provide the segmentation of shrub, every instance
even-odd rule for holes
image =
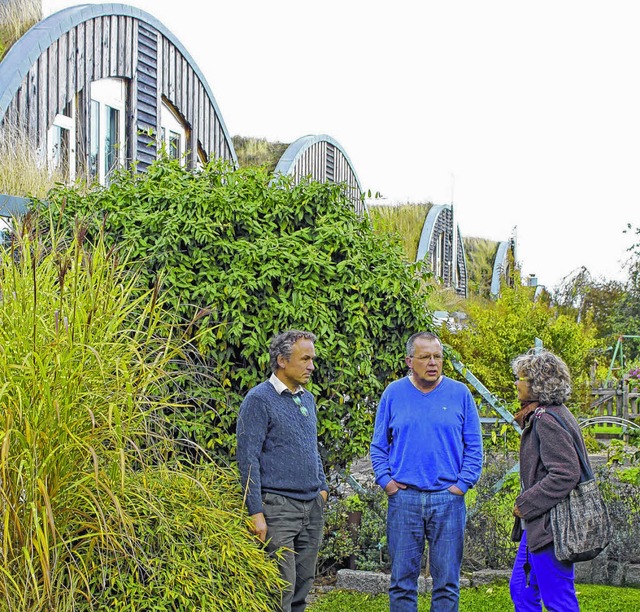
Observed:
[[[190,330],[198,335],[197,348],[202,372],[215,381],[204,387],[185,387],[190,407],[181,410],[189,424],[183,434],[215,453],[226,457],[234,452],[237,411],[246,392],[269,375],[267,347],[272,334],[291,328],[310,328],[317,336],[318,367],[309,388],[316,395],[319,412],[319,433],[329,464],[343,464],[367,452],[372,431],[375,404],[385,385],[405,372],[403,343],[411,332],[432,328],[424,280],[427,275],[422,264],[407,266],[399,243],[374,234],[368,219],[358,217],[341,185],[305,181],[295,186],[289,176],[275,179],[263,169],[248,168],[235,171],[219,162],[212,162],[195,173],[182,168],[176,160],[160,159],[143,174],[118,173],[109,188],[97,190],[83,197],[71,189],[57,189],[48,200],[68,225],[76,218],[88,218],[90,237],[104,227],[109,244],[130,244],[133,258],[145,262],[141,272],[148,287],[154,286],[158,277],[162,277],[162,294],[171,312],[187,323],[199,313],[205,313]]]
[[[611,543],[605,551],[607,557],[622,563],[640,564],[640,487],[637,480],[637,468],[631,468],[621,469],[615,465],[609,465],[599,466],[596,471],[600,488],[601,488],[611,518],[613,529],[613,538]]]
[[[351,560],[359,570],[378,571],[389,569],[389,558],[386,546],[386,524],[387,502],[386,494],[377,486],[374,490],[352,495],[344,499],[330,497],[325,516],[325,525],[323,541],[319,554],[319,574],[331,574],[340,569],[346,567]],[[350,515],[355,512],[359,514],[357,522],[350,522]]]
[[[469,509],[465,539],[465,553],[463,567],[467,570],[473,571],[486,568],[497,569],[510,568],[513,563],[517,545],[511,541],[511,532],[514,524],[513,509],[519,490],[518,472],[510,472],[517,460],[514,454],[501,455],[496,452],[487,455],[485,467],[478,483],[475,488],[476,494]]]

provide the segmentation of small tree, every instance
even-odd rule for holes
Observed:
[[[586,380],[594,348],[598,346],[592,326],[578,323],[570,317],[558,313],[555,308],[546,303],[533,300],[529,288],[520,286],[513,288],[504,288],[500,297],[494,302],[471,300],[467,303],[468,322],[462,329],[454,330],[443,328],[442,336],[460,355],[463,362],[494,394],[507,401],[515,401],[516,394],[509,364],[513,358],[533,347],[536,337],[540,339],[544,347],[556,353],[563,358],[569,367],[575,383]]]

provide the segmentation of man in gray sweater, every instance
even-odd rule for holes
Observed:
[[[289,585],[283,593],[280,608],[283,612],[302,612],[306,606],[306,597],[313,583],[317,556],[323,532],[324,506],[329,492],[317,444],[316,406],[312,394],[303,387],[310,381],[314,366],[314,335],[306,331],[290,330],[274,336],[269,349],[272,373],[271,378],[251,389],[241,404],[237,427],[237,458],[248,512],[252,520],[252,529],[271,555],[283,547],[287,549],[279,560],[280,574]]]

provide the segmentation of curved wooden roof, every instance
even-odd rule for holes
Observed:
[[[321,182],[327,181],[346,184],[349,190],[349,196],[358,215],[364,212],[363,193],[357,174],[347,154],[339,143],[328,134],[303,136],[288,146],[273,172],[294,176],[296,182],[305,177],[309,176],[314,180]]]
[[[29,135],[41,143],[55,115],[61,112],[73,94],[80,91],[92,81],[112,77],[129,78],[135,85],[132,89],[134,124],[130,134],[131,139],[148,124],[153,127],[154,121],[145,107],[145,102],[154,110],[153,96],[157,92],[176,109],[193,132],[191,147],[195,156],[199,146],[204,154],[237,161],[231,139],[212,91],[203,74],[181,42],[157,19],[144,11],[127,5],[115,4],[81,5],[60,10],[38,23],[14,44],[0,64],[0,120],[23,127]],[[145,153],[140,143],[136,150]]]

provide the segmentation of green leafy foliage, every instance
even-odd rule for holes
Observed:
[[[613,538],[606,551],[608,558],[613,559],[620,563],[630,563],[635,564],[640,562],[640,487],[638,483],[638,466],[624,467],[615,464],[598,466],[596,470],[596,476],[611,519],[613,530]]]
[[[468,322],[459,329],[450,330],[443,327],[441,331],[442,338],[460,355],[460,359],[488,389],[507,402],[515,401],[516,397],[510,365],[512,359],[534,347],[536,337],[541,340],[544,347],[562,357],[569,367],[576,390],[586,378],[594,348],[598,345],[593,328],[558,312],[555,308],[544,302],[532,300],[527,287],[517,286],[513,288],[505,287],[496,302],[488,302],[470,299],[467,304]],[[575,403],[581,402],[578,390],[573,397]]]
[[[596,336],[601,342],[601,349],[595,356],[601,366],[595,374],[604,379],[612,357],[612,351],[621,336],[625,336],[624,341],[624,359],[636,359],[640,353],[640,339],[636,337],[640,332],[640,312],[638,308],[638,289],[634,280],[633,267],[631,267],[629,281],[625,283],[593,278],[586,268],[582,268],[565,278],[554,293],[554,300],[561,312],[577,320],[589,322],[596,330]]]
[[[465,539],[464,566],[465,570],[502,569],[511,567],[514,559],[517,546],[511,539],[511,534],[514,523],[513,510],[516,498],[519,492],[519,481],[517,472],[510,471],[517,462],[517,454],[511,453],[501,455],[496,449],[491,449],[487,456],[483,472],[477,486],[469,492],[475,492],[475,498],[468,501],[469,509]]]
[[[325,524],[323,540],[319,555],[319,565],[318,570],[320,574],[331,574],[342,568],[347,567],[350,560],[358,570],[380,571],[388,569],[389,559],[386,544],[386,530],[387,496],[376,484],[375,489],[352,495],[344,499],[333,496],[330,497],[325,514]]]
[[[329,463],[343,464],[368,450],[376,400],[387,383],[404,373],[404,342],[413,331],[431,328],[431,317],[426,305],[425,270],[421,264],[407,266],[399,243],[383,235],[374,235],[369,220],[358,218],[341,185],[303,181],[296,186],[288,176],[274,179],[263,169],[249,168],[236,171],[216,161],[194,173],[180,167],[179,162],[163,159],[151,166],[145,174],[119,174],[109,187],[86,195],[62,188],[50,194],[49,204],[68,225],[77,217],[88,219],[90,237],[103,227],[110,244],[128,244],[134,258],[143,262],[142,273],[148,287],[162,277],[162,294],[171,312],[186,323],[198,319],[190,331],[198,334],[199,366],[210,384],[187,389],[190,407],[181,412],[189,424],[184,434],[223,457],[233,452],[235,423],[240,402],[249,389],[269,375],[267,345],[273,334],[291,328],[309,329],[317,335],[318,366],[310,390],[316,395],[319,411],[319,433]]]

